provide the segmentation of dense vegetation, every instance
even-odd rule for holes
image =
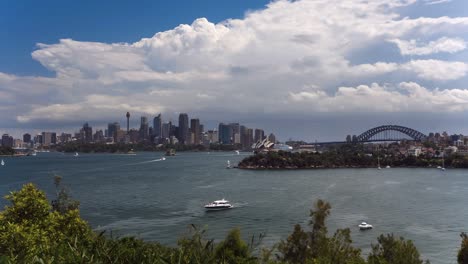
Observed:
[[[6,147],[0,146],[0,155],[14,155],[15,152],[14,151],[11,147]]]
[[[380,157],[380,165],[383,167],[387,166],[396,167],[436,167],[442,165],[442,159],[423,155],[418,157],[392,153],[388,153],[384,150],[380,152],[366,153],[362,145],[355,145],[350,144],[340,146],[322,153],[302,152],[286,152],[282,151],[276,152],[260,153],[243,159],[239,164],[239,168],[262,169],[296,169],[317,168],[370,167],[378,167],[378,157]],[[459,155],[455,153],[445,158],[445,167],[464,168],[468,168],[468,157]]]
[[[205,237],[204,231],[192,226],[191,235],[180,239],[176,247],[169,247],[153,242],[146,242],[133,237],[117,238],[100,233],[95,233],[85,221],[80,217],[78,208],[79,203],[73,200],[62,186],[60,178],[56,178],[56,199],[49,203],[44,192],[38,189],[32,184],[27,184],[19,191],[12,192],[5,197],[11,203],[0,212],[0,263],[188,263],[267,263],[354,264],[420,264],[424,262],[411,241],[395,237],[391,234],[379,236],[366,260],[361,254],[361,250],[352,246],[351,233],[350,229],[338,229],[330,237],[325,223],[331,209],[330,204],[322,200],[318,200],[311,211],[309,226],[305,229],[299,225],[295,225],[292,234],[271,249],[258,249],[261,239],[251,239],[249,243],[242,240],[239,229],[232,229],[223,240],[217,243]],[[462,247],[459,252],[458,263],[468,263],[468,237],[462,233]]]
[[[73,142],[69,142],[55,147],[56,150],[71,153],[75,152],[92,153],[126,153],[131,150],[138,151],[165,151],[169,149],[173,149],[177,151],[231,151],[241,149],[241,145],[233,145],[211,144],[209,146],[201,145],[191,145],[175,144],[157,145],[150,143],[126,144],[122,144],[89,143]]]

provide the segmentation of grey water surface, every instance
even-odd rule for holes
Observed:
[[[456,256],[460,243],[459,232],[468,231],[468,170],[448,169],[444,172],[436,169],[417,168],[363,169],[334,169],[279,171],[255,171],[225,168],[228,159],[233,165],[250,153],[220,152],[182,152],[175,156],[161,160],[163,153],[141,152],[136,155],[100,154],[81,154],[76,158],[72,154],[52,153],[38,153],[36,157],[3,158],[6,164],[0,167],[0,193],[3,197],[10,191],[19,189],[24,183],[33,182],[46,191],[50,199],[54,193],[53,175],[60,175],[74,197],[81,202],[81,215],[97,230],[107,230],[119,235],[135,235],[146,240],[157,241],[169,245],[175,245],[177,239],[187,233],[190,223],[207,229],[209,238],[222,239],[233,227],[240,227],[245,238],[255,235],[264,234],[263,246],[270,246],[287,237],[296,223],[307,225],[310,210],[315,200],[322,197],[333,205],[328,223],[330,234],[337,228],[351,228],[354,244],[362,249],[366,255],[379,234],[390,233],[413,240],[425,259],[430,259],[431,263],[456,263]],[[231,201],[236,208],[225,211],[205,212],[203,204],[223,197]],[[362,220],[373,224],[375,229],[362,232],[356,227]],[[8,203],[2,198],[0,204],[1,208]]]

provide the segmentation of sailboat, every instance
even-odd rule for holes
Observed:
[[[2,159],[0,164],[3,166],[5,165],[5,163],[3,159]]]
[[[74,156],[77,157],[79,156],[78,152],[75,152]]]
[[[226,168],[229,169],[231,168],[231,165],[229,160],[227,160],[227,163]]]
[[[379,145],[378,152],[378,170],[381,170],[380,163],[380,147]]]
[[[444,158],[445,154],[444,156],[444,153],[442,153],[442,167],[439,168],[443,171],[445,171]]]

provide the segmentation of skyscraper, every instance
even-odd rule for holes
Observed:
[[[218,131],[219,143],[222,144],[230,144],[232,143],[233,131],[231,126],[220,122]]]
[[[88,143],[93,141],[92,127],[90,127],[88,123],[85,123],[83,126],[83,139],[82,137],[83,142],[84,142]]]
[[[168,139],[170,136],[171,126],[171,122],[167,122],[169,123],[164,123],[162,124],[161,137],[164,139]]]
[[[160,114],[155,117],[154,116],[153,123],[153,135],[151,136],[161,138],[162,134],[162,121],[161,114]]]
[[[256,142],[261,141],[263,140],[265,136],[264,135],[264,131],[261,129],[255,129],[255,133],[254,140]]]
[[[117,141],[117,134],[120,129],[120,124],[117,122],[113,122],[115,123],[109,123],[108,126],[108,137],[112,137],[116,143]]]
[[[178,139],[181,144],[186,144],[189,134],[189,129],[188,122],[189,124],[188,115],[185,113],[180,113],[179,118],[178,137],[179,135]]]
[[[147,117],[143,116],[141,116],[141,121],[139,133],[140,141],[147,140],[148,138],[149,128],[148,121]]]
[[[193,133],[193,142],[190,143],[194,144],[200,144],[200,123],[199,119],[191,119],[190,122],[190,132]]]
[[[23,142],[26,143],[30,143],[31,141],[31,135],[29,133],[25,133],[23,136]]]
[[[7,134],[3,134],[2,137],[2,144],[0,144],[4,147],[13,147],[13,137],[12,137]]]

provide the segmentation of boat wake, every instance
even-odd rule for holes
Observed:
[[[157,162],[165,160],[165,158],[161,158],[159,159],[158,159],[146,161],[135,163],[129,164],[132,165],[141,164],[150,163]]]

